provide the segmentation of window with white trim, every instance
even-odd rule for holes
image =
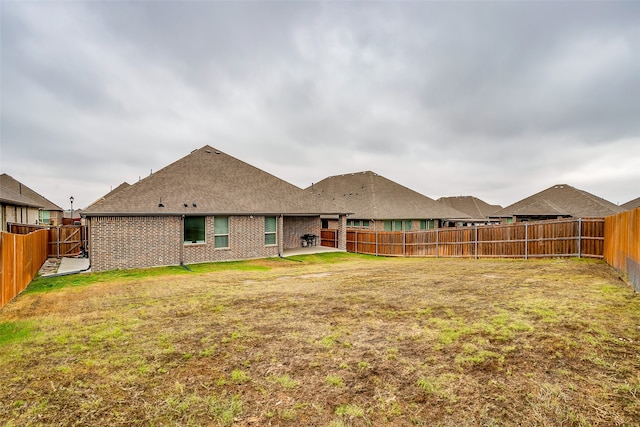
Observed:
[[[273,245],[277,244],[277,217],[265,217],[265,245]]]
[[[215,248],[229,248],[229,224],[228,217],[214,217],[214,244]]]

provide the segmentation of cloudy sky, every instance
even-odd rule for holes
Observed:
[[[431,197],[474,195],[490,203],[505,206],[558,183],[568,184],[620,204],[640,196],[640,2],[303,2],[1,1],[1,124],[0,169],[66,209],[73,194],[76,207],[84,207],[125,181],[132,183],[207,144],[303,188],[332,175],[370,170]]]

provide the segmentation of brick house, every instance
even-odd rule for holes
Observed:
[[[604,217],[621,213],[624,209],[606,200],[589,193],[566,184],[557,184],[495,212],[489,216],[493,219],[498,219],[505,223],[533,221],[568,218],[587,218]]]
[[[335,203],[344,211],[349,213],[347,221],[347,228],[354,228],[384,231],[400,231],[421,230],[453,225],[460,221],[469,220],[470,216],[457,210],[392,181],[371,171],[354,173],[332,176],[310,186],[305,191]],[[329,218],[324,218],[324,228],[334,228],[337,220]]]
[[[455,196],[451,197],[442,197],[436,200],[461,212],[468,214],[471,217],[457,225],[484,225],[499,222],[499,220],[489,221],[489,215],[503,207],[499,205],[491,205],[480,199],[473,196]]]
[[[637,198],[632,200],[620,206],[622,209],[626,210],[626,211],[635,209],[640,207],[640,197]]]
[[[205,146],[134,184],[112,193],[82,211],[89,229],[89,251],[92,271],[135,268],[281,256],[284,250],[301,246],[301,235],[320,235],[322,215],[335,215],[343,225],[346,217],[334,204],[314,198],[303,190],[278,178],[209,146]],[[344,226],[338,249],[346,250]]]
[[[15,223],[37,225],[62,225],[63,209],[22,183],[5,173],[0,175],[0,221],[2,225],[2,231],[7,231],[7,223]]]

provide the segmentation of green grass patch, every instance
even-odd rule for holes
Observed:
[[[344,387],[344,381],[342,377],[333,375],[327,375],[325,380],[327,384],[328,384],[335,387]]]
[[[0,322],[0,346],[23,341],[33,336],[33,334],[36,329],[34,322],[28,321],[11,321],[9,322]]]

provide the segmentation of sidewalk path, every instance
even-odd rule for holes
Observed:
[[[41,276],[45,277],[50,275],[69,274],[75,272],[82,272],[89,271],[90,263],[88,258],[74,258],[66,257],[59,260],[59,264],[55,270],[55,266],[56,260],[47,260],[40,271]]]

